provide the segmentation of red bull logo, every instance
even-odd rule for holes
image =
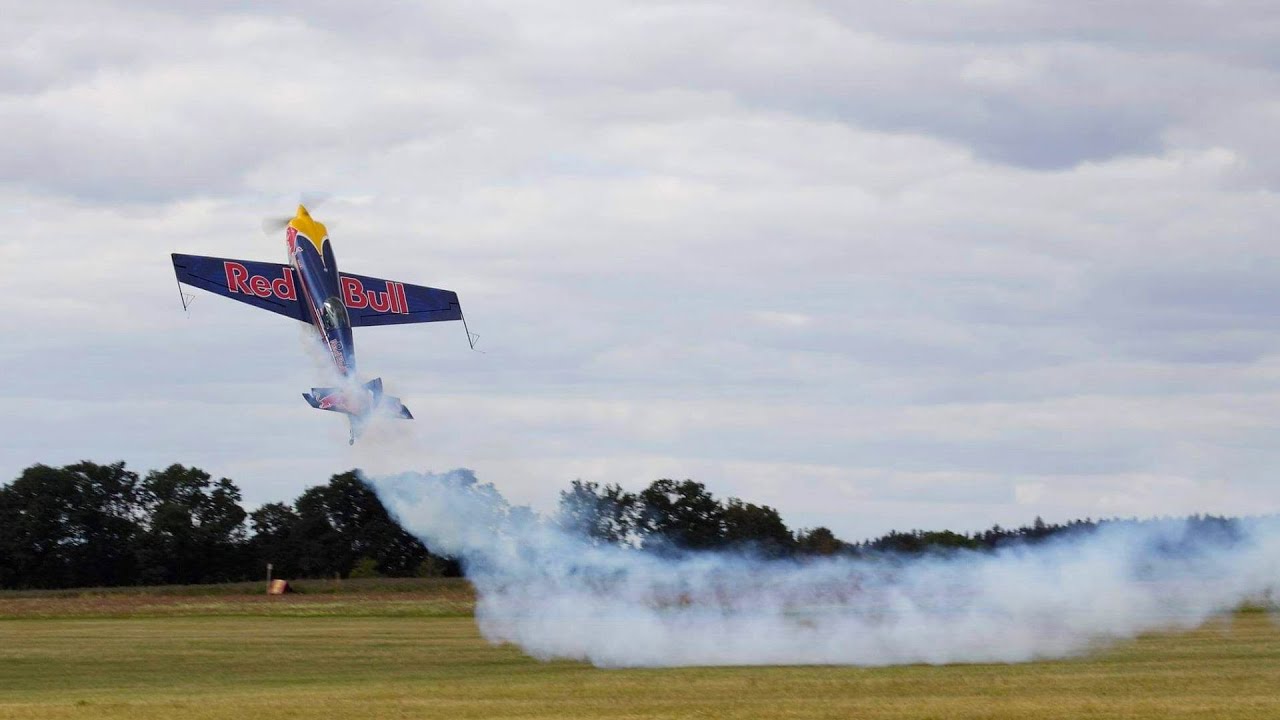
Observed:
[[[330,338],[327,343],[331,354],[338,369],[345,375],[348,369],[346,360],[341,343],[337,338]]]
[[[372,398],[367,392],[360,390],[354,390],[350,392],[345,392],[340,390],[317,399],[317,405],[318,409],[337,411],[357,415],[361,415],[368,411],[372,404]]]
[[[349,404],[343,393],[337,392],[319,399],[319,409],[330,410],[345,412],[349,412]]]
[[[232,261],[224,261],[226,285],[231,292],[265,298],[273,296],[282,300],[297,301],[297,293],[293,269],[287,266],[282,268],[280,277],[252,274],[244,264]],[[346,307],[357,310],[368,308],[381,313],[408,314],[406,294],[402,283],[386,281],[383,290],[367,289],[361,279],[349,276],[339,276],[342,299]]]
[[[340,280],[343,302],[349,309],[363,309],[368,308],[377,312],[407,314],[407,303],[403,284],[390,281],[386,282],[384,291],[366,290],[362,281],[357,278],[348,276],[341,276]]]
[[[296,288],[292,268],[284,267],[282,277],[271,278],[261,275],[254,275],[241,263],[225,260],[224,265],[227,286],[230,291],[265,298],[272,296],[280,299],[293,301],[297,299]]]

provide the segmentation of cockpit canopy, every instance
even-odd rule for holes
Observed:
[[[351,324],[347,310],[341,299],[335,296],[324,301],[321,308],[321,321],[327,334],[341,329],[350,328]]]

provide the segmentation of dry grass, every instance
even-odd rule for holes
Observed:
[[[802,667],[599,670],[579,663],[535,661],[511,647],[493,647],[481,640],[470,617],[402,616],[395,599],[359,599],[365,615],[352,617],[336,611],[310,616],[205,615],[189,607],[185,615],[13,617],[0,621],[0,718],[288,718],[1147,718],[1280,718],[1280,626],[1266,613],[1243,613],[1190,633],[1155,635],[1083,659],[1018,665],[916,666],[890,668]]]

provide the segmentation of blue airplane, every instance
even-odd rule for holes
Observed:
[[[317,330],[335,369],[342,379],[341,387],[315,387],[302,395],[313,408],[344,413],[350,421],[350,445],[354,443],[375,411],[406,420],[414,417],[398,398],[383,395],[381,377],[362,384],[357,381],[352,328],[356,327],[461,320],[465,323],[456,292],[339,272],[326,226],[312,218],[306,208],[299,204],[296,214],[284,227],[290,262],[285,264],[190,255],[172,254],[174,269],[179,282],[308,323]],[[474,349],[474,336],[467,331],[469,341]],[[186,295],[182,295],[184,310],[189,302]]]

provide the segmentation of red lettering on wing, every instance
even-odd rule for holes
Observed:
[[[369,303],[362,284],[360,280],[346,276],[340,276],[340,283],[344,305],[349,308],[354,309],[363,309],[367,307]]]
[[[390,311],[392,313],[399,314],[400,312],[399,298],[396,289],[397,283],[389,281],[387,283],[387,292],[389,297]]]
[[[296,285],[292,268],[286,266],[282,268],[281,277],[271,278],[261,275],[251,275],[247,267],[241,263],[230,261],[224,261],[224,267],[227,287],[230,292],[251,295],[261,298],[273,296],[284,301],[297,301]]]
[[[281,278],[273,280],[271,284],[271,289],[275,296],[280,299],[290,301],[296,300],[296,290],[294,282],[293,273],[291,268],[285,267]]]
[[[272,290],[270,286],[270,282],[264,276],[256,275],[249,279],[249,285],[254,295],[261,298],[266,298],[272,294]]]
[[[402,314],[407,314],[408,310],[405,295],[403,283],[392,283],[396,304],[396,308],[392,311]]]
[[[249,273],[246,267],[239,263],[228,261],[224,261],[224,268],[226,276],[227,287],[232,292],[248,294],[253,294],[246,281],[249,277]]]
[[[368,308],[380,313],[409,314],[408,304],[403,284],[391,281],[385,281],[385,291],[366,290],[361,280],[348,276],[339,276],[341,293],[344,304],[351,309],[360,310]]]
[[[392,303],[389,292],[384,291],[380,293],[371,290],[366,292],[369,306],[375,311],[383,313],[391,311]]]

